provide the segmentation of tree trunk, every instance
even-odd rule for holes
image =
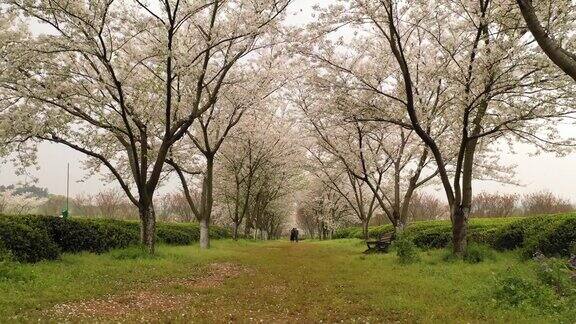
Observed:
[[[209,227],[209,222],[207,219],[203,219],[199,221],[200,225],[200,248],[203,249],[208,249],[210,248]]]
[[[368,220],[363,220],[362,223],[362,231],[364,240],[368,240],[369,238],[369,224]]]
[[[459,256],[463,256],[466,250],[467,244],[467,236],[468,222],[470,209],[465,207],[459,206],[455,208],[452,217],[452,234],[453,251],[455,255]]]
[[[252,219],[251,220],[249,213],[245,218],[244,234],[247,239],[249,237],[251,233],[251,229],[253,228],[253,224]]]
[[[393,237],[396,239],[403,234],[406,224],[402,219],[398,219],[398,220],[395,226],[394,225],[394,230]]]
[[[236,242],[238,239],[239,225],[238,223],[234,223],[233,226],[233,238]]]
[[[201,197],[201,219],[199,220],[200,224],[200,245],[201,249],[206,249],[210,248],[209,227],[210,222],[213,203],[213,169],[214,165],[213,156],[207,156],[206,159],[207,159],[206,172],[203,181],[203,185]]]
[[[141,242],[146,248],[150,254],[155,254],[156,229],[156,221],[153,207],[151,205],[147,207],[141,207],[139,211],[141,221],[140,230],[140,236]]]

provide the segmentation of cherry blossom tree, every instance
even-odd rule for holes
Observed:
[[[349,225],[353,223],[354,213],[350,207],[350,203],[345,200],[345,196],[339,192],[330,184],[315,176],[308,179],[306,188],[299,199],[296,217],[297,224],[305,230],[310,237],[321,239],[331,238],[335,230],[340,227]]]
[[[320,170],[330,179],[326,166],[335,164],[348,178],[348,190],[339,187],[336,181],[332,181],[333,188],[343,196],[362,223],[363,227],[364,237],[368,239],[368,225],[372,216],[376,210],[374,203],[384,212],[396,231],[401,232],[408,221],[410,200],[415,191],[436,176],[436,172],[428,167],[431,161],[428,150],[419,140],[412,130],[407,130],[400,126],[392,125],[382,128],[382,123],[371,121],[360,121],[357,116],[344,114],[338,108],[344,101],[345,107],[353,107],[350,100],[342,99],[343,95],[326,94],[331,91],[322,87],[316,90],[312,87],[303,89],[295,101],[304,113],[306,122],[310,125],[312,135],[316,140],[315,146],[309,149],[310,154],[320,165]],[[344,86],[330,84],[331,88]],[[329,79],[323,76],[323,80]],[[311,95],[315,91],[316,95]]]
[[[552,1],[537,1],[536,6],[532,0],[516,0],[519,8],[528,28],[540,47],[551,60],[563,71],[569,76],[576,81],[576,54],[574,46],[574,33],[576,30],[576,4],[572,1],[568,0]],[[543,17],[547,25],[543,25],[538,15],[540,11],[548,14]]]
[[[18,67],[21,59],[20,54],[13,50],[15,47],[20,46],[28,34],[26,26],[18,22],[17,17],[14,13],[7,12],[6,8],[0,6],[0,84],[13,79],[18,76]],[[25,162],[34,158],[35,149],[25,143],[26,136],[20,138],[18,128],[19,124],[23,122],[22,119],[14,119],[10,113],[12,108],[20,99],[19,95],[3,90],[0,86],[0,158],[8,158],[14,150],[18,150],[20,155]],[[23,163],[21,170],[30,165],[30,163]]]
[[[337,197],[326,197],[329,201],[333,202],[334,210],[344,208],[335,208],[345,202],[346,211],[351,210],[362,224],[363,235],[364,239],[368,239],[368,227],[372,219],[378,208],[377,196],[368,186],[363,180],[355,176],[353,172],[342,166],[337,158],[321,158],[321,153],[312,148],[308,148],[311,156],[310,170],[324,186],[323,190],[319,191],[321,193],[326,190],[332,194],[337,194]],[[330,212],[331,216],[340,215],[340,213]],[[330,224],[338,223],[330,217]],[[381,181],[382,177],[379,177],[377,181]],[[380,183],[375,184],[380,185]]]
[[[12,119],[25,121],[16,127],[23,136],[63,144],[88,156],[87,167],[95,173],[104,167],[119,184],[132,203],[138,208],[141,222],[141,239],[150,252],[154,252],[156,219],[153,206],[153,196],[163,178],[165,162],[173,145],[185,136],[194,122],[215,104],[221,88],[227,83],[229,72],[255,49],[262,47],[267,40],[266,35],[277,32],[277,22],[290,0],[266,0],[200,1],[160,0],[152,3],[141,1],[88,0],[76,1],[4,0],[10,10],[40,24],[45,32],[27,37],[11,49],[18,60],[10,63],[17,65],[14,74],[2,80],[0,87],[5,96],[21,98],[11,108]]]
[[[274,158],[282,152],[275,147],[283,145],[279,138],[269,137],[264,134],[274,126],[268,122],[262,129],[255,121],[249,121],[231,136],[229,144],[224,146],[218,168],[221,177],[218,188],[222,197],[222,204],[226,205],[227,213],[233,225],[233,238],[238,240],[239,230],[249,212],[258,178],[266,164],[274,163]]]
[[[485,0],[474,2],[435,1],[411,3],[391,0],[375,1],[342,1],[324,10],[318,25],[324,32],[337,30],[343,26],[357,30],[357,39],[342,52],[359,53],[337,67],[354,81],[355,88],[374,95],[365,100],[367,113],[371,118],[375,100],[381,101],[380,107],[387,107],[386,111],[380,110],[380,120],[413,130],[427,146],[437,165],[439,177],[451,211],[454,253],[461,255],[465,252],[467,228],[472,200],[472,178],[506,177],[505,169],[498,168],[496,156],[489,154],[499,140],[507,141],[516,140],[537,145],[540,149],[555,149],[555,144],[567,144],[559,139],[554,123],[569,114],[574,102],[572,85],[536,51],[520,26],[520,19],[510,2]],[[346,42],[341,39],[335,42],[328,39],[316,47],[334,52]],[[436,139],[434,134],[440,134],[439,129],[451,141],[444,144]]]
[[[221,88],[219,97],[196,122],[177,145],[173,147],[167,163],[176,171],[184,189],[184,193],[189,205],[200,225],[200,247],[209,249],[209,226],[211,219],[214,202],[214,168],[218,151],[233,129],[239,122],[246,111],[256,114],[259,110],[266,109],[265,105],[270,103],[269,98],[283,86],[285,75],[281,72],[284,65],[278,60],[283,59],[277,46],[269,46],[252,55],[252,60],[243,64],[238,64],[237,68],[230,74],[228,83]],[[194,168],[196,163],[189,158],[190,152],[195,150],[199,151],[203,158],[202,185],[197,199],[193,199],[189,185],[186,169]]]
[[[278,232],[279,221],[287,217],[292,208],[293,192],[300,187],[299,175],[303,164],[301,147],[298,143],[298,136],[295,132],[295,127],[284,117],[277,116],[278,112],[262,110],[257,114],[251,114],[241,121],[238,127],[223,146],[220,160],[217,166],[219,176],[216,185],[220,197],[220,201],[234,228],[234,237],[238,237],[239,228],[244,222],[244,234],[249,235],[251,230],[255,236],[256,232],[273,234]]]

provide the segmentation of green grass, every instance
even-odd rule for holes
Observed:
[[[496,253],[491,259],[475,264],[447,259],[445,250],[431,250],[419,253],[420,261],[406,265],[400,264],[394,252],[383,255],[363,255],[364,246],[360,240],[345,239],[325,242],[306,241],[295,244],[288,242],[214,241],[212,250],[202,251],[196,246],[159,246],[158,255],[150,257],[137,248],[112,251],[101,255],[87,254],[65,254],[60,261],[45,261],[35,264],[12,264],[0,266],[0,322],[9,321],[66,320],[77,321],[85,318],[55,312],[55,305],[91,304],[95,300],[110,300],[128,305],[131,310],[120,315],[92,314],[99,320],[125,320],[129,322],[152,320],[179,322],[246,321],[313,322],[359,321],[364,322],[400,321],[421,322],[572,322],[576,314],[567,297],[560,298],[537,279],[535,261],[523,261],[516,252]],[[498,293],[500,284],[509,282],[510,277],[519,278],[538,288],[537,292],[552,292],[536,303],[528,302],[512,305]],[[133,292],[142,292],[166,301],[175,301],[161,306],[152,303],[145,311],[132,306],[130,297]],[[231,277],[208,275],[210,264],[238,264],[243,269]],[[197,284],[203,282],[214,283],[210,285]]]

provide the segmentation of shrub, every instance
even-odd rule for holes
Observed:
[[[11,252],[5,247],[3,242],[1,240],[0,242],[0,263],[5,262],[11,261],[13,260],[13,256]]]
[[[118,223],[117,221],[109,220],[67,219],[56,218],[52,223],[52,236],[55,242],[61,247],[64,252],[78,252],[85,251],[97,253],[102,253],[114,248],[120,248],[130,246],[138,243],[139,239],[138,231],[134,228],[126,224]]]
[[[509,271],[496,278],[496,288],[494,292],[494,296],[499,305],[513,307],[547,308],[554,305],[557,299],[553,290],[546,286],[541,285],[524,277],[513,271]]]
[[[496,234],[500,228],[496,227],[487,226],[479,229],[471,230],[468,236],[469,241],[487,245],[493,246]]]
[[[47,232],[51,240],[55,242],[63,252],[76,252],[85,251],[99,253],[105,252],[113,248],[125,247],[137,243],[139,238],[137,223],[132,223],[106,219],[65,219],[57,217],[29,215],[23,216],[7,217],[14,221],[25,224],[35,229]]]
[[[209,234],[211,239],[222,239],[231,238],[231,233],[228,229],[221,227],[215,226],[211,226],[210,229]],[[199,240],[199,235],[198,238],[195,238],[195,241]],[[196,223],[194,225],[197,227]],[[198,232],[199,234],[199,229]]]
[[[391,233],[395,230],[394,229],[391,225],[382,225],[380,226],[370,227],[368,230],[368,235],[370,238],[377,239],[386,234]],[[359,232],[359,233],[360,237],[362,234],[361,228]]]
[[[10,251],[11,256],[17,261],[22,262],[36,262],[45,259],[53,260],[58,258],[60,254],[60,249],[50,237],[46,231],[38,228],[34,228],[22,223],[18,223],[11,219],[4,219],[0,218],[0,241],[2,241],[4,248]]]
[[[418,231],[411,235],[411,238],[415,244],[419,247],[424,248],[440,248],[448,246],[451,241],[452,235],[450,228],[431,228],[433,229],[422,231]]]
[[[196,240],[193,234],[188,231],[183,230],[175,228],[168,227],[162,226],[157,227],[157,236],[159,241],[166,244],[175,245],[186,245],[190,244]]]
[[[81,219],[73,218],[65,219],[57,217],[28,215],[22,216],[0,216],[0,247],[0,260],[7,258],[8,252],[16,261],[27,262],[34,262],[44,259],[56,259],[61,251],[73,253],[84,251],[98,253],[106,252],[112,249],[123,248],[138,244],[140,232],[140,228],[138,222],[107,219]],[[186,245],[199,240],[199,228],[197,224],[157,223],[157,238],[160,243]],[[217,239],[230,237],[229,230],[213,226],[210,231],[211,238]]]
[[[478,263],[482,262],[486,260],[493,260],[495,257],[494,252],[491,247],[483,244],[471,243],[473,244],[469,244],[463,258],[465,262],[472,263]]]
[[[570,256],[570,247],[576,243],[576,214],[565,214],[563,215],[550,215],[519,218],[492,218],[474,219],[470,221],[467,238],[469,242],[488,245],[500,250],[522,249],[525,256],[530,257],[538,250],[549,256]],[[450,244],[452,235],[450,221],[422,221],[412,223],[405,229],[404,234],[420,248],[444,248]],[[361,238],[361,228],[342,228],[335,233],[334,238]],[[377,237],[384,233],[392,230],[390,224],[376,227],[370,227],[369,232],[371,237]]]
[[[346,228],[342,228],[335,230],[332,237],[335,239],[341,239],[350,238],[350,232],[352,229],[352,227],[344,227]]]
[[[511,224],[505,228],[499,230],[495,234],[493,245],[497,250],[507,250],[514,249],[523,245],[524,239],[524,234],[522,226],[518,223]]]
[[[571,277],[571,271],[566,261],[561,259],[551,258],[547,258],[542,254],[538,254],[534,258],[537,264],[536,273],[541,282],[555,289],[558,294],[564,296],[572,296],[576,295],[576,282],[573,281]]]
[[[522,248],[524,257],[531,257],[535,252],[539,251],[549,256],[569,256],[571,243],[576,241],[576,214],[567,214],[565,215],[556,215],[528,217],[515,222],[499,230],[496,234],[493,246],[500,250]]]
[[[572,218],[566,218],[559,220],[557,224],[551,224],[550,228],[540,237],[537,243],[537,249],[546,255],[570,256],[570,248],[576,241],[576,217]]]
[[[339,229],[333,234],[333,238],[337,239],[348,238],[362,238],[362,229],[358,227],[348,227],[346,228]]]
[[[416,245],[409,239],[405,237],[400,237],[399,239],[395,240],[393,244],[396,250],[396,253],[401,264],[408,264],[413,263],[419,261],[418,249]]]

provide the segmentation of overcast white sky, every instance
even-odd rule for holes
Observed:
[[[501,161],[509,165],[516,165],[516,178],[523,186],[505,185],[487,181],[476,181],[474,185],[475,192],[488,191],[496,191],[514,193],[524,193],[542,190],[549,190],[576,203],[576,153],[559,158],[551,154],[544,154],[537,156],[530,156],[531,148],[526,146],[518,146],[515,150],[517,154],[503,153]],[[48,188],[50,193],[59,194],[64,194],[66,190],[66,164],[70,162],[71,190],[71,196],[81,193],[95,193],[107,186],[116,186],[115,182],[108,185],[100,181],[98,175],[93,175],[83,182],[77,182],[88,176],[81,168],[82,154],[59,145],[46,143],[39,146],[39,170],[30,170],[30,174],[38,179],[37,186]],[[294,23],[304,22],[312,19],[310,7],[315,1],[305,0],[297,0],[292,7],[290,20]],[[6,185],[25,181],[30,178],[15,175],[15,167],[9,165],[2,165],[0,171],[0,185]],[[563,135],[567,136],[576,137],[576,126],[563,131]],[[174,189],[168,186],[164,191]],[[323,0],[323,4],[332,0]]]

